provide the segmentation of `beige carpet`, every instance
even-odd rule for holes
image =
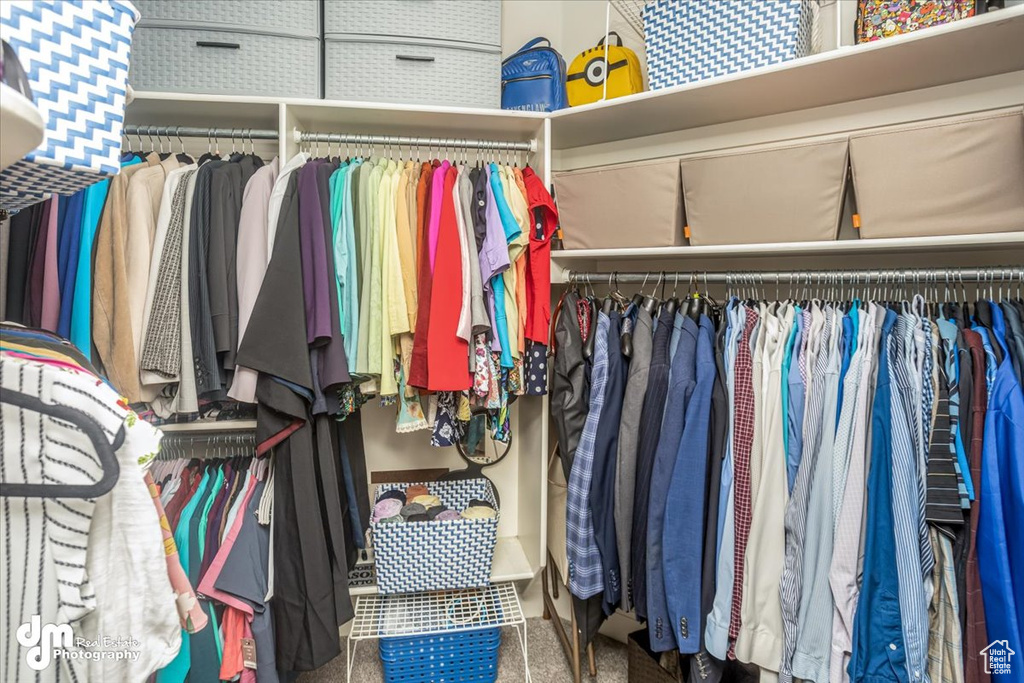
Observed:
[[[528,619],[528,644],[530,669],[533,683],[561,683],[572,680],[571,672],[556,635],[553,624],[540,618]],[[626,645],[600,635],[595,643],[598,676],[592,679],[587,675],[584,661],[583,683],[627,683]],[[518,637],[512,628],[503,629],[499,660],[498,683],[517,683],[525,681],[522,653]],[[376,641],[361,641],[358,647],[350,683],[377,683],[383,680],[382,671]],[[342,645],[343,654],[320,669],[304,674],[298,679],[298,683],[346,683],[345,642]]]

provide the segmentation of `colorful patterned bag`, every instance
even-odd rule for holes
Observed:
[[[975,15],[975,0],[859,0],[856,30],[856,43],[862,43],[872,41],[966,18]]]

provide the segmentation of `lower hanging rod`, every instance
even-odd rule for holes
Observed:
[[[154,136],[168,138],[176,137],[241,139],[246,140],[277,140],[279,136],[277,130],[269,129],[238,128],[207,128],[187,126],[165,126],[125,125],[122,132],[126,136]]]
[[[611,283],[620,284],[650,284],[660,281],[665,282],[723,284],[727,285],[804,284],[876,284],[921,283],[933,285],[937,284],[969,282],[1024,282],[1024,265],[977,268],[887,269],[848,270],[740,271],[713,272],[707,271],[670,271],[624,272],[620,271],[590,272],[564,271],[564,281],[568,283],[593,284]]]
[[[393,145],[399,147],[423,147],[456,149],[475,149],[497,151],[536,152],[536,140],[520,142],[479,140],[479,139],[419,137],[336,133],[306,132],[295,129],[293,134],[295,143],[314,142],[354,145]]]

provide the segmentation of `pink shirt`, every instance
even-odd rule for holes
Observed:
[[[43,289],[41,320],[41,327],[53,332],[57,332],[60,310],[60,293],[58,277],[58,200],[54,195],[47,203],[47,223],[45,227],[47,231],[46,246],[44,262]]]
[[[428,225],[430,272],[433,273],[440,227],[440,219],[445,175],[452,164],[445,160],[439,167],[434,170],[431,186],[432,193],[430,206],[431,212]]]

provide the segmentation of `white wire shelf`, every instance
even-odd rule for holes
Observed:
[[[395,595],[358,595],[349,638],[353,640],[365,640],[399,636],[403,637],[457,632],[499,627],[525,625],[525,619],[514,583],[496,583],[484,588]]]

